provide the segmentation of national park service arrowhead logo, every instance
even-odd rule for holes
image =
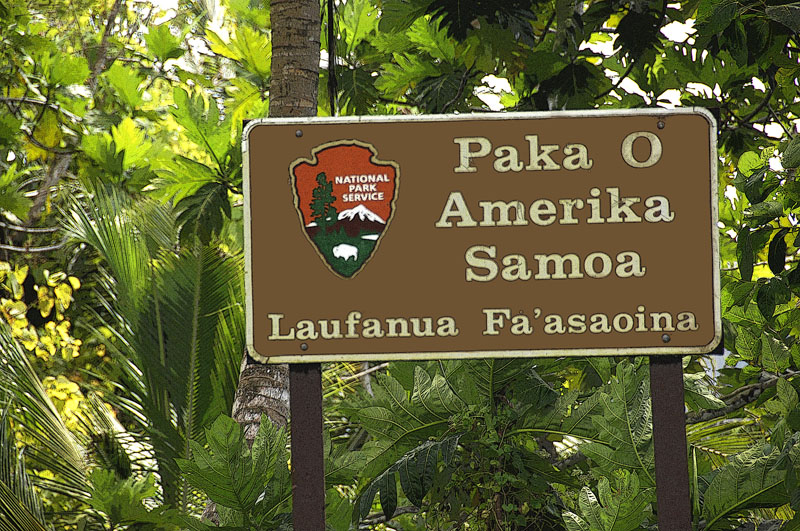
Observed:
[[[340,277],[351,278],[361,270],[376,250],[392,218],[399,181],[399,166],[395,162],[378,160],[375,146],[355,140],[344,140],[321,145],[313,149],[311,159],[297,159],[289,166],[296,207],[305,234],[329,269]]]

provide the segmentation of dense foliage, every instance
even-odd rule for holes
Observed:
[[[230,414],[244,347],[241,121],[268,115],[273,31],[268,3],[262,0],[142,1],[104,0],[0,0],[0,494],[0,530],[210,529],[199,517],[209,499],[224,529],[281,529],[291,527],[286,434],[264,420],[252,448]],[[684,359],[691,488],[695,529],[798,529],[800,446],[800,327],[797,212],[800,207],[800,140],[796,140],[800,90],[800,6],[785,1],[521,0],[502,2],[435,0],[341,0],[329,22],[323,5],[319,115],[493,112],[685,105],[707,107],[718,117],[722,302],[727,356]],[[604,531],[655,529],[656,507],[647,359],[572,358],[332,365],[325,369],[327,519],[331,529],[554,529]]]

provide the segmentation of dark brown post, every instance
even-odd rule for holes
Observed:
[[[692,518],[688,468],[682,360],[681,356],[650,356],[650,371],[656,486],[658,526],[660,531],[690,531]]]
[[[293,501],[293,531],[323,531],[325,527],[325,484],[324,469],[321,367],[319,363],[290,364],[290,408],[292,487]]]

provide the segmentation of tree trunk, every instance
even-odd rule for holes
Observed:
[[[272,76],[270,86],[270,117],[316,116],[319,72],[321,19],[319,0],[272,0],[270,10],[272,30]],[[266,414],[275,425],[281,427],[286,426],[289,413],[289,373],[287,365],[268,365],[257,362],[245,352],[231,414],[244,429],[246,439],[251,446],[259,427],[262,415]],[[218,524],[214,503],[208,503],[203,516]]]
[[[271,5],[272,43],[272,77],[270,87],[270,117],[307,116],[316,116],[317,102],[320,54],[320,33],[321,29],[320,6],[319,1],[297,0],[272,0]]]
[[[273,0],[271,4],[272,42],[272,76],[270,86],[270,117],[303,116],[316,116],[320,53],[320,37],[321,25],[319,4],[317,0]],[[287,365],[263,365],[246,354],[240,372],[239,385],[234,399],[233,416],[244,428],[248,442],[252,444],[262,416],[265,412],[276,426],[286,426],[289,408],[289,386],[288,369]]]

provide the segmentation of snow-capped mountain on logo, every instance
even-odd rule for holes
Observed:
[[[381,217],[374,213],[362,204],[357,205],[359,206],[338,213],[337,219],[342,220],[347,219],[352,222],[357,215],[360,221],[370,221],[385,224],[385,222]],[[306,227],[316,227],[318,223],[312,222],[306,225]]]
[[[385,221],[362,204],[357,205],[359,206],[338,213],[337,217],[337,221],[330,225],[328,229],[329,232],[337,232],[343,230],[348,236],[357,237],[361,235],[380,234],[385,228]],[[306,226],[306,230],[311,237],[315,237],[319,230],[316,222],[312,222]]]
[[[359,205],[351,209],[345,210],[338,214],[338,219],[342,220],[346,218],[352,222],[357,215],[360,221],[369,221],[384,224],[386,223],[381,217],[374,213],[361,203]]]

